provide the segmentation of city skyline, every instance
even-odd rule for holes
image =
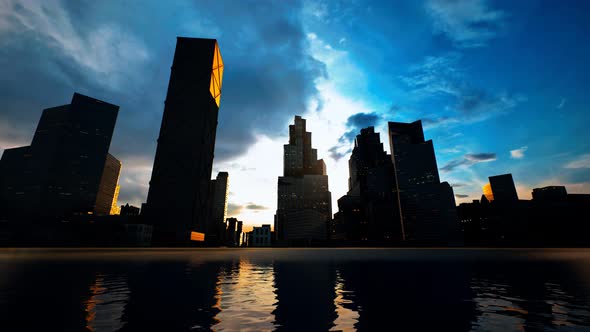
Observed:
[[[141,33],[147,22],[129,17],[129,11],[112,9],[116,4],[94,4],[81,12],[58,1],[47,11],[32,2],[17,8],[10,3],[0,16],[0,34],[3,47],[1,63],[11,63],[0,87],[4,91],[0,103],[0,149],[5,149],[29,144],[41,109],[62,103],[75,91],[121,106],[110,151],[122,162],[120,202],[138,206],[145,201],[175,41],[177,34],[218,38],[228,68],[224,84],[213,173],[228,171],[231,178],[228,216],[244,221],[245,226],[271,224],[276,207],[276,180],[282,170],[282,147],[287,138],[286,129],[295,114],[308,119],[308,130],[314,133],[314,146],[326,162],[333,207],[337,206],[336,200],[346,193],[351,140],[361,129],[372,125],[385,138],[387,121],[411,122],[423,119],[426,139],[433,139],[441,180],[452,184],[458,203],[479,199],[489,175],[514,173],[519,199],[530,199],[532,188],[564,184],[571,193],[590,192],[589,133],[582,128],[587,121],[588,101],[581,90],[589,81],[583,74],[589,67],[582,60],[588,57],[588,46],[574,44],[589,24],[565,5],[551,2],[544,6],[529,3],[507,4],[473,0],[467,16],[448,3],[435,1],[399,3],[395,10],[379,3],[359,3],[357,8],[341,9],[331,3],[272,4],[245,14],[231,11],[221,16],[223,4],[190,5],[186,3],[169,6],[160,12],[156,3],[146,4],[160,18],[184,12],[177,21]],[[258,20],[267,9],[276,13],[272,20]],[[549,48],[541,35],[551,39],[553,46]],[[359,13],[350,23],[350,10]],[[416,25],[403,17],[409,12]],[[560,25],[566,18],[576,24]],[[388,15],[394,15],[396,26],[391,24]],[[409,31],[408,36],[401,36],[397,31]]]

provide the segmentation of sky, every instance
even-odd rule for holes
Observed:
[[[565,185],[569,193],[590,193],[590,98],[587,93],[590,82],[589,2],[581,0],[561,1],[410,0],[386,1],[245,1],[133,1],[0,0],[0,154],[4,149],[29,144],[43,109],[69,103],[74,91],[121,106],[110,150],[122,163],[119,203],[141,204],[146,198],[169,76],[177,36],[217,38],[225,66],[216,142],[213,179],[218,171],[228,171],[230,176],[229,215],[244,221],[246,226],[272,224],[276,206],[277,177],[282,173],[283,144],[288,143],[288,126],[297,114],[306,118],[313,145],[326,162],[334,214],[337,210],[337,199],[346,194],[350,153],[355,135],[364,127],[374,126],[388,151],[387,121],[410,122],[421,119],[428,139],[433,139],[441,180],[452,184],[457,203],[479,199],[488,176],[512,172],[520,199],[530,199],[532,188],[550,185]]]

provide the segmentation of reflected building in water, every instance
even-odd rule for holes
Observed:
[[[178,37],[171,72],[146,205],[143,215],[154,225],[154,243],[173,245],[187,245],[191,238],[204,239],[190,232],[204,233],[210,214],[210,184],[224,66],[217,41],[212,39]]]

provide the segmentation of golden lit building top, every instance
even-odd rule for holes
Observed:
[[[220,99],[222,83],[223,74],[224,66],[217,42],[215,42],[215,46],[213,62],[211,78],[210,85],[210,92],[215,100],[218,108],[220,104]]]
[[[483,191],[484,196],[486,197],[489,202],[490,200],[490,202],[494,200],[492,189],[490,183],[488,183],[484,185],[482,189]]]

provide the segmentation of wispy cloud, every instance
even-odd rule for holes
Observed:
[[[65,58],[74,62],[93,79],[106,87],[117,88],[123,86],[128,80],[128,76],[138,72],[136,69],[150,58],[149,53],[143,42],[120,26],[106,23],[83,32],[74,26],[68,13],[61,2],[56,0],[41,1],[27,0],[20,1],[4,0],[0,8],[0,35],[17,32],[34,34],[35,38],[45,43],[45,45]]]
[[[461,166],[468,167],[475,164],[484,162],[488,162],[496,160],[496,153],[472,153],[468,154],[465,154],[463,158],[453,160],[449,162],[441,168],[440,167],[441,172],[450,172]]]
[[[583,154],[576,159],[571,161],[564,166],[565,168],[570,169],[575,169],[590,168],[590,154]]]
[[[406,84],[412,94],[420,99],[432,98],[442,96],[451,98],[451,105],[447,106],[448,115],[431,116],[425,115],[425,125],[432,127],[461,123],[482,121],[494,116],[508,112],[527,99],[523,95],[504,92],[493,93],[481,88],[475,87],[469,83],[459,65],[461,58],[460,54],[454,52],[435,57],[431,56],[426,57],[422,63],[412,66],[407,74],[399,77],[402,82]]]
[[[525,154],[525,151],[529,148],[526,146],[524,146],[517,149],[511,150],[510,151],[510,155],[512,159],[520,159],[524,158]]]
[[[246,205],[245,206],[246,209],[253,210],[265,210],[269,209],[268,207],[258,204],[256,204],[251,202]]]
[[[507,16],[503,11],[491,9],[486,0],[429,0],[426,5],[426,10],[433,20],[433,27],[436,33],[441,33],[445,35],[455,43],[458,47],[469,48],[486,46],[489,40],[495,37],[503,24]]]

